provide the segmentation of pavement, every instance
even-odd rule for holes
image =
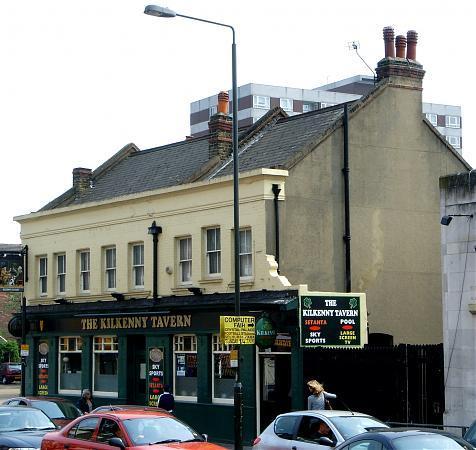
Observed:
[[[4,385],[0,383],[0,403],[9,398],[19,396],[20,394],[20,382],[15,382],[10,384]]]

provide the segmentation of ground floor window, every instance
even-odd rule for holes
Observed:
[[[233,390],[235,381],[236,369],[231,367],[230,360],[230,351],[233,347],[231,345],[221,344],[219,340],[219,335],[213,335],[212,346],[212,356],[213,378],[212,388],[213,396],[213,402],[218,403],[233,403]]]
[[[94,341],[93,354],[94,352],[93,365],[93,390],[95,395],[100,395],[113,397],[117,397],[118,391],[118,341],[117,336],[95,336]]]
[[[174,335],[174,391],[176,399],[181,400],[188,400],[197,401],[197,337],[194,335]]]
[[[59,370],[59,385],[58,389],[60,393],[70,393],[75,394],[80,393],[81,387],[82,359],[82,341],[81,337],[71,336],[59,338],[59,360],[58,364]]]

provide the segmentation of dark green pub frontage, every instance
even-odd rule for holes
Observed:
[[[156,405],[159,389],[166,384],[170,386],[176,401],[175,414],[200,432],[207,433],[212,440],[227,442],[233,441],[233,388],[236,370],[230,365],[230,352],[234,346],[220,343],[220,316],[233,315],[234,298],[232,294],[173,296],[156,299],[136,299],[27,306],[29,354],[26,369],[26,395],[47,395],[78,399],[83,388],[92,389],[95,406],[106,404],[125,404]],[[303,354],[299,344],[298,309],[298,290],[276,291],[243,292],[241,298],[242,315],[253,316],[261,324],[257,328],[264,339],[258,340],[263,345],[241,345],[240,350],[240,375],[243,386],[243,443],[251,443],[258,433],[279,413],[304,408],[302,360]],[[11,322],[12,332],[21,320],[17,315]]]

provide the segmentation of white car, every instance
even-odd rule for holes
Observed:
[[[357,412],[333,410],[310,410],[306,411],[297,411],[279,415],[253,442],[253,450],[327,450],[358,434],[378,428],[389,428],[389,426],[377,419],[369,415]]]

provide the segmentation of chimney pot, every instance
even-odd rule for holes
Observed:
[[[395,51],[394,42],[395,36],[393,27],[388,26],[383,28],[383,36],[385,44],[385,58],[391,57],[395,57]]]
[[[227,92],[221,91],[218,95],[218,105],[217,112],[220,113],[224,114],[228,114],[228,108],[229,96]]]
[[[395,44],[396,50],[396,57],[399,58],[405,58],[406,40],[405,36],[401,35],[397,35]]]
[[[209,157],[210,159],[217,156],[221,159],[225,159],[230,156],[232,149],[232,120],[227,111],[229,97],[227,92],[220,92],[218,95],[218,103],[217,114],[210,117],[209,124]]]
[[[407,59],[412,60],[416,60],[416,47],[418,39],[418,34],[417,32],[413,30],[409,30],[407,33]]]

